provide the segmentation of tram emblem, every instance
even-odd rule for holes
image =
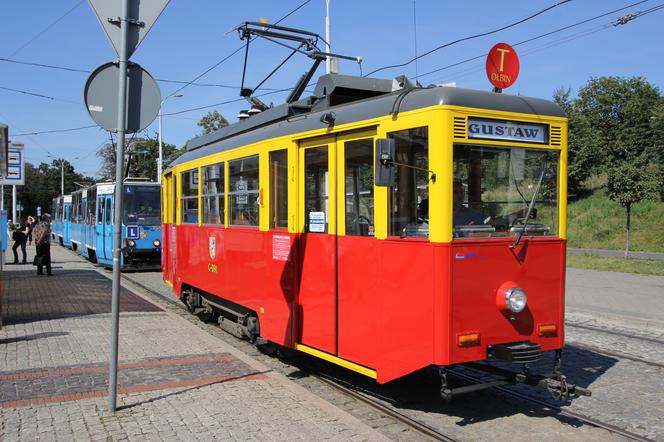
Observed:
[[[210,259],[214,260],[216,255],[216,237],[212,236],[210,237],[209,238],[209,251]]]

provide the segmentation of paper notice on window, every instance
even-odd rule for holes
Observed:
[[[316,233],[325,233],[326,228],[325,221],[325,212],[309,212],[309,232]]]
[[[274,235],[272,239],[272,256],[273,260],[282,261],[288,261],[289,259],[291,245],[291,241],[289,236],[281,235]]]

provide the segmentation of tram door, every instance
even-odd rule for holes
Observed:
[[[113,260],[112,252],[113,246],[113,216],[112,212],[113,202],[113,194],[106,194],[104,195],[100,195],[100,204],[104,204],[102,223],[101,222],[103,252],[100,256],[108,260]]]
[[[169,173],[164,178],[162,190],[162,215],[163,219],[162,234],[162,267],[165,280],[170,282],[171,284],[175,282],[175,264],[177,248],[176,237],[177,204],[178,200],[177,196],[176,175]]]
[[[335,203],[336,199],[335,162],[336,142],[333,136],[301,142],[299,152],[299,183],[303,183],[299,189],[299,223],[302,233],[299,238],[299,255],[300,259],[298,308],[299,342],[335,355],[337,350],[336,335],[336,218]]]
[[[299,193],[299,219],[302,233],[299,248],[301,261],[299,299],[300,343],[341,357],[369,363],[372,354],[370,319],[376,305],[375,293],[371,278],[367,275],[368,259],[376,259],[372,251],[374,247],[373,155],[374,131],[365,131],[306,141],[300,144],[299,159],[300,188]]]

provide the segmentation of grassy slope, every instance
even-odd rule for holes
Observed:
[[[609,199],[603,187],[594,190],[586,196],[570,201],[568,205],[568,246],[573,247],[624,250],[625,242],[625,211],[623,207]],[[631,250],[638,251],[664,252],[664,203],[657,201],[644,201],[634,206],[632,210],[632,221]]]
[[[664,276],[664,261],[656,260],[625,259],[617,258],[608,258],[596,256],[578,255],[567,255],[567,267],[595,270],[634,273],[648,275],[653,275]]]

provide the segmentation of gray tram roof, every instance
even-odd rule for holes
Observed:
[[[555,102],[543,99],[446,86],[436,86],[421,88],[393,90],[396,83],[402,85],[409,81],[403,77],[398,77],[394,80],[375,79],[334,74],[327,74],[320,77],[313,96],[290,104],[285,103],[218,130],[191,140],[186,144],[187,152],[175,160],[169,167],[206,156],[264,140],[322,128],[327,125],[319,120],[326,113],[333,112],[335,125],[341,125],[357,121],[385,116],[393,113],[397,104],[399,113],[437,105],[447,105],[512,112],[544,116],[565,117],[564,112]]]

